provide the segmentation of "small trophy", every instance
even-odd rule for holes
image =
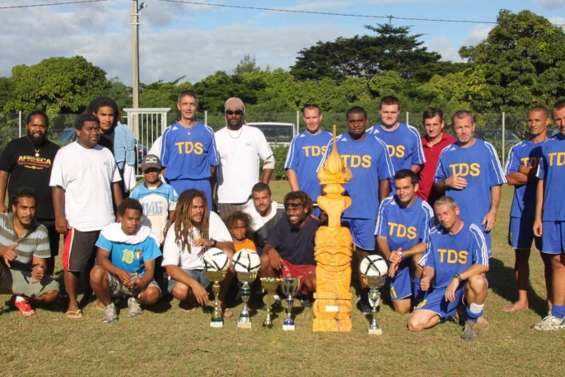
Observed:
[[[237,325],[238,328],[247,329],[251,329],[251,322],[249,309],[248,302],[250,298],[251,294],[251,289],[250,284],[255,280],[257,276],[257,272],[242,272],[236,271],[237,276],[238,280],[242,283],[241,291],[241,295],[243,306],[239,318]]]
[[[220,300],[219,301],[220,286],[221,282],[225,279],[226,271],[222,271],[206,270],[206,275],[208,279],[213,282],[212,289],[214,297],[213,306],[213,310],[212,317],[210,323],[210,327],[215,328],[222,328],[224,323],[223,318]]]
[[[382,335],[382,329],[380,327],[376,318],[376,313],[378,308],[380,304],[380,288],[384,285],[385,281],[385,276],[366,276],[369,289],[368,297],[371,308],[371,321],[369,325],[368,333],[371,335]]]
[[[299,279],[294,277],[288,277],[282,279],[281,284],[281,291],[285,297],[286,305],[285,304],[286,317],[283,323],[282,327],[283,331],[295,331],[295,324],[294,320],[292,316],[292,312],[294,297],[298,291],[300,284]]]
[[[267,315],[263,323],[263,327],[271,328],[273,327],[272,316],[272,305],[274,304],[276,291],[281,281],[281,278],[269,277],[262,277],[260,279],[262,287],[265,293],[263,300],[267,308]]]

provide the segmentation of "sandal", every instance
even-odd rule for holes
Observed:
[[[75,308],[77,309],[68,309],[65,313],[66,317],[70,319],[81,319],[82,317],[82,312],[80,308]]]

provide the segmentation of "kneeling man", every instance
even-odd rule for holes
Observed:
[[[56,299],[59,289],[58,283],[45,273],[47,266],[47,261],[51,256],[47,229],[36,221],[36,196],[32,189],[22,188],[17,190],[12,200],[12,213],[0,213],[0,294],[12,294],[12,303],[24,317],[29,317],[35,313],[29,301],[46,302],[51,302]]]
[[[319,226],[319,221],[311,215],[312,207],[312,202],[306,193],[299,191],[287,193],[284,199],[285,215],[274,226],[271,230],[261,258],[261,276],[268,276],[279,275],[283,277],[296,277],[300,279],[301,292],[306,296],[303,304],[309,303],[312,294],[316,289],[314,250],[314,244],[315,234]]]
[[[454,200],[448,197],[442,197],[434,203],[435,216],[440,225],[431,231],[428,249],[423,259],[424,269],[421,281],[421,290],[427,293],[408,321],[408,327],[410,331],[420,331],[434,326],[443,320],[454,315],[459,304],[466,303],[466,320],[462,338],[467,341],[473,340],[477,337],[479,328],[477,321],[482,315],[487,294],[488,284],[485,275],[489,268],[488,251],[482,230],[477,224],[465,224],[461,219],[459,207]],[[486,324],[484,319],[479,323]]]
[[[128,296],[128,316],[133,317],[142,313],[141,305],[154,305],[160,297],[160,288],[154,279],[155,261],[161,254],[156,237],[152,233],[151,228],[147,226],[141,226],[141,219],[143,208],[137,200],[128,198],[123,200],[118,209],[118,216],[119,222],[111,224],[103,228],[96,243],[97,249],[97,264],[90,273],[90,283],[92,288],[99,300],[104,306],[104,313],[103,322],[110,323],[118,319],[115,305],[112,301],[113,296]]]

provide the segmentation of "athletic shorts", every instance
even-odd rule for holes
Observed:
[[[70,228],[65,236],[63,255],[63,268],[65,272],[82,272],[93,266],[96,255],[96,248],[95,244],[101,231],[91,231],[83,232],[72,228]]]
[[[212,198],[212,192],[211,181],[208,177],[207,179],[185,179],[171,180],[167,182],[175,189],[179,196],[185,191],[191,189],[195,189],[204,192],[207,200],[208,209],[212,210],[213,201]]]
[[[302,265],[294,264],[286,260],[282,259],[281,260],[282,267],[281,271],[281,275],[283,278],[292,277],[296,277],[302,280],[307,277],[315,273],[316,265]]]
[[[439,316],[442,321],[454,315],[459,305],[463,302],[464,292],[463,286],[460,286],[455,295],[455,299],[452,303],[447,301],[444,296],[447,287],[443,288],[434,288],[426,293],[424,293],[422,299],[415,309],[416,310],[426,310],[434,312]]]
[[[210,282],[206,275],[206,272],[203,270],[194,270],[182,269],[186,274],[195,280],[199,283],[206,289],[210,286]],[[173,290],[177,283],[178,282],[170,277],[169,277],[167,290],[171,294]]]
[[[558,254],[565,253],[565,221],[543,221],[542,248],[543,253],[556,255]]]
[[[413,278],[410,266],[410,259],[404,259],[401,263],[394,277],[389,279],[390,288],[390,296],[393,301],[405,299],[411,297],[413,294]]]
[[[135,293],[129,288],[125,286],[117,276],[113,274],[108,272],[107,274],[108,278],[108,281],[110,292],[113,297],[122,296],[135,296]],[[160,291],[160,288],[156,281],[153,278],[146,287],[146,289],[150,287],[154,287]],[[135,273],[131,275],[136,275]],[[137,292],[140,293],[142,292]]]
[[[362,219],[346,218],[342,218],[343,225],[349,228],[352,234],[353,242],[357,247],[370,251],[374,251],[375,247],[375,237],[374,233],[376,224],[376,219]]]
[[[508,241],[510,246],[514,249],[528,250],[531,248],[532,242],[535,242],[535,245],[538,250],[541,250],[541,237],[535,237],[533,233],[533,220],[529,219],[514,217],[510,218],[509,226]]]
[[[2,262],[0,264],[0,294],[10,294],[21,295],[29,297],[38,297],[48,292],[59,291],[59,283],[50,276],[44,276],[41,281],[32,281],[31,276],[31,271],[14,270],[9,268]]]

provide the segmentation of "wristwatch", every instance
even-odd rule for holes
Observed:
[[[457,279],[460,283],[462,281],[461,276],[458,272],[457,274],[453,275],[453,279]]]

